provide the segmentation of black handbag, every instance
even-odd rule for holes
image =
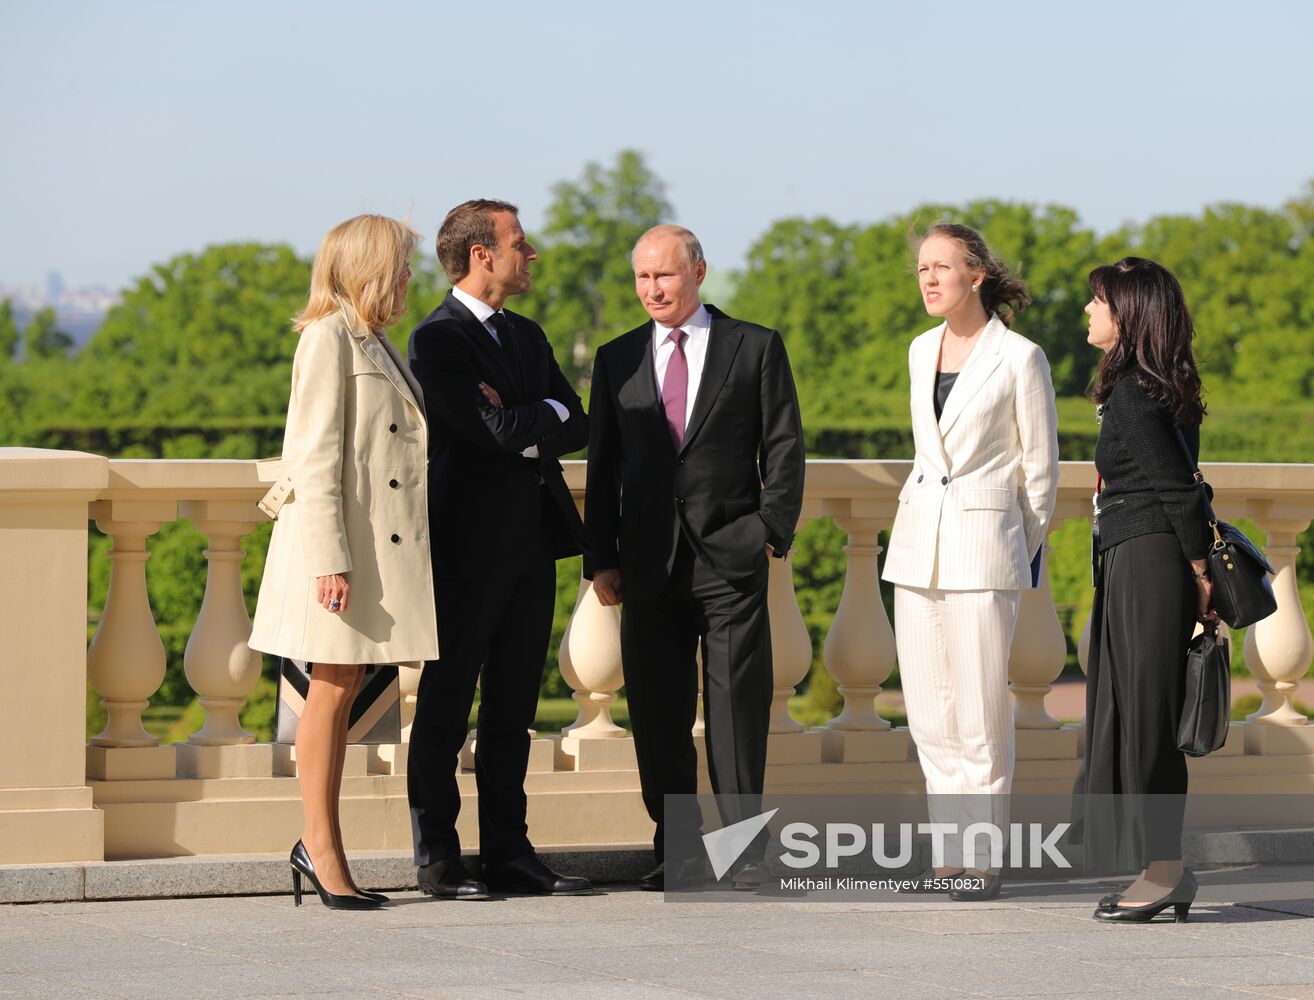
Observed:
[[[1217,633],[1217,625],[1209,622],[1203,632],[1192,639],[1188,647],[1185,680],[1185,697],[1177,735],[1179,750],[1192,757],[1204,756],[1222,747],[1228,734],[1230,711],[1230,666],[1228,645]]]
[[[1212,608],[1230,628],[1242,628],[1268,617],[1277,609],[1277,603],[1269,578],[1275,572],[1263,554],[1247,536],[1233,525],[1220,521],[1213,512],[1210,496],[1201,471],[1196,467],[1193,475],[1202,495],[1214,540],[1206,558],[1213,587]],[[1190,466],[1195,466],[1179,426],[1177,434]]]

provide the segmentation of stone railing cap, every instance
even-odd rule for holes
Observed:
[[[0,491],[101,490],[107,485],[109,474],[109,461],[102,456],[79,452],[32,448],[0,448]]]

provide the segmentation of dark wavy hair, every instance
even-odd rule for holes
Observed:
[[[1180,283],[1166,267],[1152,260],[1128,256],[1116,263],[1091,270],[1087,283],[1093,296],[1107,305],[1119,332],[1116,343],[1105,355],[1092,380],[1089,397],[1098,404],[1106,402],[1120,378],[1131,377],[1182,426],[1199,425],[1205,413],[1201,383],[1192,351],[1193,325]]]
[[[913,240],[914,249],[919,250],[922,243],[935,235],[955,240],[962,249],[967,267],[973,270],[981,270],[985,273],[979,292],[982,304],[988,313],[997,313],[1006,326],[1010,326],[1013,317],[1031,303],[1032,298],[1025,282],[1008,268],[1004,262],[996,256],[980,233],[971,227],[955,223],[937,223],[919,238]]]

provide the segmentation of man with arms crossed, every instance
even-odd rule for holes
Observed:
[[[543,331],[534,321],[502,309],[507,298],[530,290],[529,263],[538,258],[519,224],[515,205],[481,199],[460,204],[447,215],[438,234],[437,255],[453,288],[439,306],[414,330],[409,345],[410,365],[430,404],[429,518],[441,659],[426,663],[420,682],[408,762],[408,786],[419,887],[437,898],[482,899],[492,890],[560,895],[590,893],[588,879],[558,875],[537,857],[527,836],[525,782],[529,745],[555,604],[555,559],[582,551],[583,529],[557,459],[587,442],[587,419],[579,399],[559,369]],[[461,802],[455,771],[481,670],[481,699],[477,723],[476,775],[482,881],[475,880],[463,864],[455,825]]]
[[[736,798],[717,799],[726,824],[751,816],[763,789],[772,688],[772,665],[767,605],[768,556],[783,557],[792,543],[803,495],[804,445],[797,395],[782,340],[776,331],[729,317],[699,300],[707,266],[697,237],[682,227],[662,224],[644,233],[633,250],[636,292],[652,320],[601,347],[593,371],[586,507],[589,549],[584,568],[602,605],[623,604],[621,634],[624,676],[645,805],[654,822],[658,867],[641,882],[646,889],[665,888],[663,795],[695,795],[697,759],[691,734],[697,699],[696,650],[702,643],[707,761],[714,793]],[[764,877],[760,844],[748,851],[733,877],[736,888],[754,888]]]

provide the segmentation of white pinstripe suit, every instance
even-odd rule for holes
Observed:
[[[903,488],[883,570],[884,579],[895,584],[896,644],[909,721],[930,794],[1009,793],[1014,761],[1014,732],[1007,686],[1007,665],[1022,589],[1031,586],[1030,560],[1043,544],[1057,493],[1058,456],[1054,394],[1044,351],[1005,326],[997,316],[991,318],[958,377],[937,423],[932,398],[944,324],[917,337],[910,346],[911,410],[916,452],[913,470]],[[994,809],[995,822],[1006,823],[1006,815]]]

